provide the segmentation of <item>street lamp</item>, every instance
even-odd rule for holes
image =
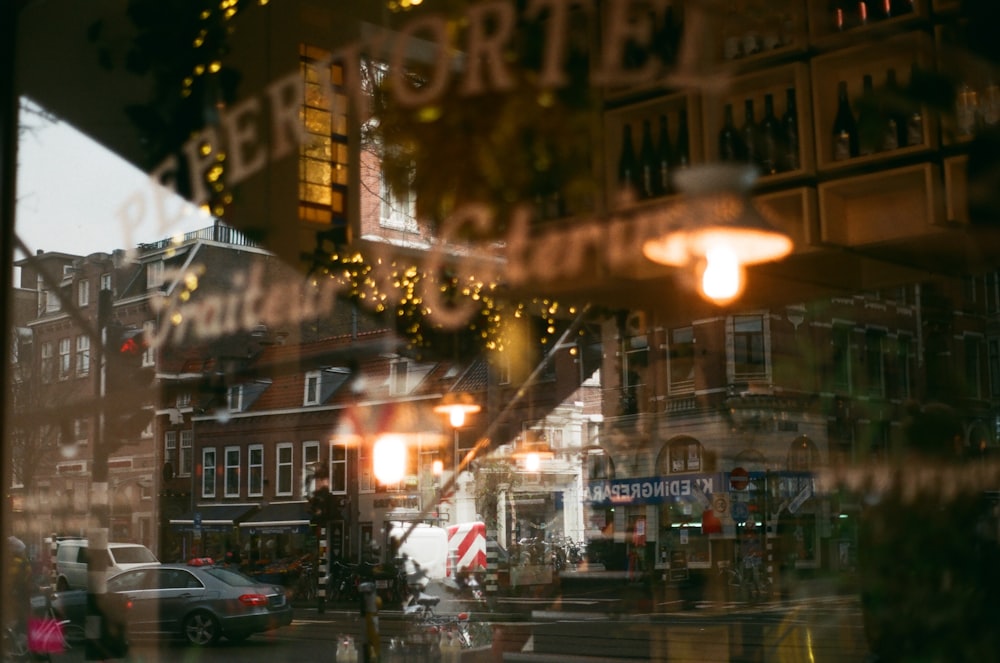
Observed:
[[[475,402],[470,394],[462,392],[450,392],[443,397],[441,403],[434,407],[434,412],[447,415],[453,431],[454,472],[457,476],[460,465],[459,429],[465,424],[467,416],[481,411],[481,406]]]

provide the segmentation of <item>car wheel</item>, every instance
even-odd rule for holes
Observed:
[[[200,611],[191,614],[185,619],[183,629],[185,637],[188,643],[197,646],[203,646],[211,644],[217,641],[221,634],[218,620],[208,612]]]

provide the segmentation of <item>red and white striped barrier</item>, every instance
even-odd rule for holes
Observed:
[[[469,522],[454,525],[447,527],[448,537],[449,561],[448,574],[453,576],[456,572],[465,571],[477,571],[486,569],[487,564],[485,523],[479,522]]]

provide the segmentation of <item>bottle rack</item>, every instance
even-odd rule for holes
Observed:
[[[723,122],[722,109],[727,104],[732,104],[737,130],[743,122],[744,101],[753,100],[757,124],[762,120],[765,94],[771,94],[774,100],[775,112],[779,119],[786,109],[786,91],[790,88],[796,89],[796,97],[799,152],[799,168],[759,177],[760,184],[772,184],[815,174],[815,161],[810,85],[807,65],[803,63],[793,63],[735,77],[725,93],[710,101],[705,98],[703,144],[704,153],[714,159],[718,157],[718,137]]]
[[[895,37],[852,47],[815,57],[811,62],[811,77],[814,82],[813,91],[814,124],[816,128],[816,161],[819,172],[830,172],[877,163],[895,157],[937,149],[936,118],[925,108],[919,109],[922,119],[922,137],[920,141],[888,152],[879,151],[874,154],[837,161],[833,159],[833,144],[831,134],[837,109],[837,88],[840,81],[847,82],[848,96],[854,106],[862,96],[862,82],[865,74],[872,74],[876,95],[884,84],[887,70],[895,69],[899,86],[904,89],[910,83],[911,67],[915,63],[922,69],[932,68],[932,43],[928,34],[921,32],[908,32]]]
[[[873,76],[875,105],[883,113],[888,102],[882,89],[889,69],[895,70],[898,87],[905,92],[909,84],[914,63],[918,72],[957,71],[946,58],[952,38],[961,51],[961,36],[953,37],[958,3],[948,0],[913,0],[912,11],[842,31],[835,30],[829,16],[830,0],[788,0],[777,4],[792,17],[794,37],[778,49],[730,59],[724,49],[731,14],[710,17],[708,34],[698,40],[698,48],[710,65],[704,73],[726,83],[699,90],[666,92],[653,85],[644,92],[651,97],[633,103],[609,90],[606,97],[615,107],[604,111],[605,184],[612,193],[617,185],[616,166],[624,123],[633,122],[637,151],[642,118],[655,120],[663,108],[672,114],[680,105],[688,109],[692,164],[719,160],[718,140],[724,104],[732,104],[736,129],[743,123],[744,100],[752,99],[758,124],[763,116],[764,95],[772,94],[777,117],[784,113],[786,88],[795,87],[799,125],[800,163],[797,169],[759,177],[754,198],[765,210],[769,219],[793,238],[796,253],[816,251],[831,245],[859,247],[889,243],[943,231],[946,226],[968,222],[965,157],[961,152],[963,140],[955,136],[949,113],[926,107],[912,107],[922,121],[917,139],[909,135],[906,146],[890,149],[880,145],[873,154],[834,161],[832,135],[839,81],[845,81],[856,117],[865,73]],[[767,3],[745,0],[739,7],[753,8]],[[608,195],[608,207],[615,211],[623,208]],[[676,132],[676,115],[670,114],[670,127]]]
[[[677,135],[680,124],[679,120],[681,111],[686,111],[689,136],[689,160],[691,164],[705,163],[705,157],[701,148],[703,141],[701,130],[701,110],[699,97],[691,93],[679,93],[605,112],[604,119],[605,154],[610,155],[608,166],[605,170],[605,189],[608,193],[607,202],[609,209],[616,210],[626,206],[615,193],[619,190],[616,163],[622,149],[622,127],[627,124],[632,127],[633,148],[638,156],[640,149],[642,120],[649,120],[652,124],[655,140],[660,115],[667,115],[670,137],[674,149],[677,150]],[[653,199],[636,201],[638,205],[648,204],[657,200]]]

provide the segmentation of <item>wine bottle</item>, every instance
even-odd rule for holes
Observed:
[[[865,0],[856,0],[854,10],[856,14],[856,22],[857,26],[862,27],[868,25],[870,22],[868,11],[868,5]]]
[[[773,95],[769,93],[764,96],[764,114],[760,124],[760,155],[759,162],[763,176],[779,172],[781,159],[779,146],[781,139],[781,125],[774,112]]]
[[[796,170],[800,168],[800,156],[796,93],[794,88],[787,88],[786,93],[786,109],[781,121],[782,127],[782,136],[783,158],[782,170]]]
[[[884,122],[883,138],[881,148],[883,150],[894,150],[906,146],[906,117],[900,110],[902,102],[902,97],[894,68],[887,69],[885,89]]]
[[[623,127],[622,143],[618,165],[618,196],[620,204],[628,204],[637,201],[641,188],[640,172],[639,163],[634,150],[631,125],[626,123]]]
[[[651,123],[649,119],[644,119],[642,123],[642,132],[640,146],[639,158],[641,179],[640,183],[641,187],[640,194],[642,198],[651,198],[657,195],[656,188],[656,182],[658,178],[658,168],[656,152],[652,136]]]
[[[874,154],[877,150],[882,134],[882,122],[875,106],[875,99],[873,83],[873,77],[869,74],[863,74],[863,94],[857,119],[858,135],[858,156],[866,156]]]
[[[832,157],[835,162],[858,156],[858,143],[857,124],[850,106],[847,90],[847,84],[844,80],[838,83],[838,107],[832,130],[833,138],[833,144]]]
[[[743,151],[742,155],[742,160],[754,165],[759,165],[760,155],[760,129],[755,121],[753,100],[748,98],[745,102],[745,119],[740,132],[740,144]]]
[[[720,160],[732,162],[742,160],[743,152],[739,145],[740,139],[734,124],[733,113],[733,109],[731,104],[726,104],[724,108],[724,123],[719,135],[719,154]]]
[[[656,195],[665,195],[672,192],[671,174],[673,157],[673,150],[669,136],[668,121],[666,114],[661,114],[659,118],[659,133],[656,151],[656,159],[657,169],[655,187]]]
[[[690,167],[690,140],[687,117],[687,110],[682,108],[678,113],[678,128],[676,141],[673,154],[672,167],[673,172]],[[671,185],[671,189],[675,188]]]
[[[920,145],[924,144],[924,123],[922,109],[919,103],[911,102],[911,108],[907,111],[906,124],[906,138],[905,142],[906,146]],[[909,85],[912,91],[915,85],[919,85],[921,74],[918,64],[915,61],[911,66]]]

